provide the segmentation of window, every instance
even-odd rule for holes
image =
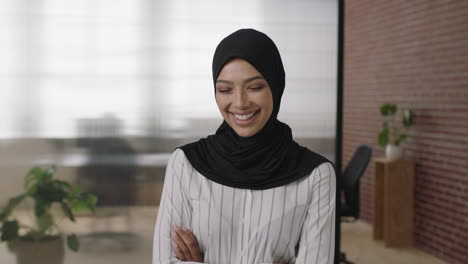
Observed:
[[[100,0],[67,0],[17,1],[9,0],[0,3],[0,94],[2,102],[0,108],[0,138],[43,137],[57,137],[72,138],[78,135],[80,120],[112,116],[121,121],[123,134],[127,136],[201,137],[215,132],[222,120],[215,103],[211,72],[211,61],[216,45],[226,35],[242,27],[253,27],[265,32],[277,43],[284,61],[287,79],[279,119],[291,125],[295,138],[329,138],[334,140],[336,103],[337,1],[320,0],[312,1],[202,1]]]

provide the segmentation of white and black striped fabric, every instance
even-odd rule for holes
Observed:
[[[332,163],[326,162],[317,167],[309,176],[283,186],[264,190],[254,190],[233,188],[221,185],[206,178],[193,169],[181,149],[176,149],[170,158],[166,172],[163,191],[155,228],[153,247],[153,264],[182,263],[199,263],[179,261],[172,248],[170,234],[173,223],[188,228],[195,234],[204,255],[204,263],[213,264],[260,264],[269,263],[324,264],[333,263],[335,228],[335,202],[336,180]]]

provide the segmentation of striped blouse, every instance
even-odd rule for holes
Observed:
[[[324,264],[333,263],[335,222],[335,189],[336,184],[335,173],[331,163],[327,162],[320,165],[308,176],[287,185],[265,190],[253,190],[228,187],[209,180],[194,169],[181,149],[176,149],[170,158],[166,171],[161,202],[155,226],[153,246],[153,264],[179,263],[194,264],[199,262],[187,262],[178,260],[172,248],[170,232],[173,224],[190,229],[197,239],[204,257],[204,263],[213,264],[248,264],[281,263],[311,264],[316,263]]]

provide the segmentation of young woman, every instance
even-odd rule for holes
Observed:
[[[290,127],[277,119],[282,95],[285,87],[285,75],[281,58],[277,47],[267,35],[252,29],[241,29],[224,38],[216,49],[212,66],[216,102],[224,121],[214,134],[176,149],[170,158],[166,172],[162,197],[155,228],[153,251],[153,264],[172,263],[200,263],[219,264],[244,263],[248,264],[261,263],[333,263],[334,249],[335,193],[336,183],[334,167],[327,159],[297,144],[293,139]]]

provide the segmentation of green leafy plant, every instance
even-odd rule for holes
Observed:
[[[396,120],[397,110],[397,104],[383,104],[380,108],[380,114],[384,117],[383,128],[378,136],[378,141],[379,145],[383,147],[389,144],[399,146],[401,142],[405,141],[408,137],[405,131],[412,123],[412,119],[411,110],[404,108],[401,112],[401,120]],[[401,122],[402,126],[398,123],[396,122]]]
[[[10,199],[5,207],[0,210],[0,241],[7,242],[9,247],[14,248],[13,243],[18,239],[29,241],[47,241],[61,233],[56,223],[52,208],[56,206],[70,220],[75,222],[75,217],[74,213],[82,211],[94,210],[97,202],[96,196],[78,187],[71,186],[68,182],[60,180],[54,179],[55,167],[44,168],[38,167],[34,167],[26,174],[24,182],[24,193]],[[32,209],[34,215],[35,225],[31,226],[20,222],[18,219],[13,217],[12,212],[19,204],[28,199],[32,200],[34,205]],[[75,234],[66,235],[67,245],[72,251],[79,251],[79,240]]]

